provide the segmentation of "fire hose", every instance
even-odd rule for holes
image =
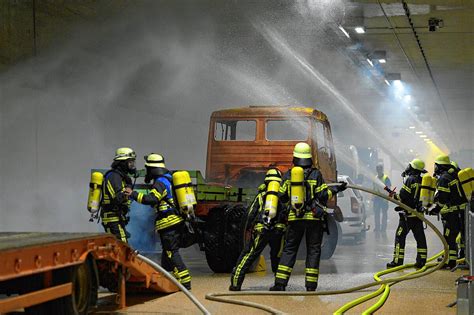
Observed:
[[[180,289],[191,301],[191,302],[195,304],[203,314],[209,315],[211,314],[200,302],[195,296],[191,294],[189,290],[184,287],[175,277],[158,264],[152,260],[140,254],[136,256],[150,265],[157,271],[161,273]]]
[[[340,290],[308,292],[304,291],[285,292],[271,291],[252,291],[230,292],[224,292],[208,293],[205,298],[212,301],[239,305],[256,308],[260,309],[272,314],[281,314],[285,313],[269,306],[252,302],[240,300],[236,300],[223,297],[248,296],[317,296],[343,294],[355,292],[375,286],[382,285],[383,287],[384,296],[387,297],[389,294],[384,292],[389,290],[390,285],[403,281],[419,278],[430,274],[439,269],[447,262],[449,247],[441,232],[427,219],[420,213],[397,200],[389,197],[377,191],[360,186],[352,185],[347,185],[347,188],[359,190],[379,197],[387,200],[401,207],[411,214],[416,216],[430,227],[440,239],[443,245],[443,252],[429,259],[430,261],[434,259],[444,252],[443,259],[437,264],[431,264],[426,266],[419,270],[403,276],[393,277],[378,281],[378,280],[349,288]],[[380,271],[375,275],[376,279],[380,275],[399,270],[413,266],[405,265],[388,270]],[[329,186],[340,185],[336,183],[327,185]],[[337,314],[343,314],[344,310]]]

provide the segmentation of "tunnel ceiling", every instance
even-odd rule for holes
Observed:
[[[369,79],[380,86],[376,89],[362,88],[354,92],[357,86],[341,81],[333,82],[344,94],[356,104],[359,110],[376,131],[398,143],[407,143],[406,147],[415,147],[421,144],[409,126],[415,125],[417,130],[422,130],[444,149],[454,152],[462,150],[473,150],[474,146],[472,122],[474,115],[473,91],[474,73],[474,3],[470,1],[414,1],[408,1],[412,22],[431,71],[430,75],[401,1],[386,0],[381,3],[377,1],[357,1],[345,2],[343,12],[335,16],[327,29],[338,37],[334,42],[335,50],[344,51],[348,60],[352,65],[369,73]],[[29,58],[36,53],[54,46],[56,42],[66,40],[70,31],[82,21],[105,21],[116,14],[134,10],[137,3],[128,1],[86,1],[66,3],[62,1],[1,1],[0,6],[0,15],[2,26],[0,30],[0,71],[6,71],[13,65]],[[401,97],[410,94],[414,98],[411,103],[391,100],[384,106],[409,106],[409,117],[403,124],[374,107],[374,103],[382,102],[389,97],[389,92],[379,92],[384,73],[400,73],[402,80],[412,89],[402,93]],[[220,27],[225,29],[231,26],[232,30],[246,28],[245,21],[236,21],[232,6],[223,5],[224,10],[219,10],[219,3],[210,1],[216,6],[209,9],[220,16]],[[366,57],[375,51],[386,51],[387,63],[378,65],[376,71],[367,64]],[[433,17],[442,20],[442,26],[432,33],[428,29],[428,20]],[[347,134],[347,143],[365,144],[349,133],[350,127],[340,127]],[[310,24],[294,30],[295,34],[306,32],[310,37],[312,30]],[[342,25],[352,37],[348,42],[338,30],[338,25]],[[287,9],[284,1],[277,1],[274,10],[283,12]],[[340,126],[347,126],[348,119],[334,117],[333,121]],[[354,27],[360,25],[365,27],[365,34],[355,34]],[[259,1],[242,2],[251,7],[260,7]],[[356,45],[362,46],[362,51],[352,52],[348,47]],[[329,96],[321,95],[320,102],[329,102]],[[174,6],[186,6],[181,2]],[[300,1],[311,4],[312,0]],[[167,6],[172,2],[163,1]]]

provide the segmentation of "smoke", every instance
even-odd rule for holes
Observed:
[[[88,223],[86,204],[90,168],[109,168],[115,148],[122,146],[132,147],[141,156],[154,152],[164,154],[169,169],[198,169],[204,173],[210,115],[214,110],[248,105],[287,104],[315,107],[328,115],[334,134],[346,144],[381,142],[379,136],[362,128],[360,115],[335,105],[335,99],[347,107],[347,100],[360,93],[356,89],[360,76],[337,51],[333,43],[333,34],[325,27],[345,14],[340,1],[250,1],[217,3],[203,0],[186,4],[164,1],[137,4],[117,15],[102,21],[82,22],[67,35],[68,40],[57,43],[34,58],[14,66],[7,72],[0,74],[0,133],[1,137],[0,230],[73,231],[91,231],[102,230],[98,225]],[[319,73],[321,80],[313,78],[278,48],[272,39],[275,34],[285,39],[292,51],[305,60],[311,60],[313,73]],[[137,162],[139,168],[143,166],[140,157]]]

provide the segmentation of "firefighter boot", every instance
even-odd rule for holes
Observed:
[[[403,263],[397,263],[393,261],[390,262],[386,264],[387,269],[393,268],[399,266],[403,265],[401,264]]]
[[[273,286],[268,290],[273,291],[285,291],[286,289],[286,287],[284,285],[280,284],[276,284]]]
[[[235,286],[231,285],[229,287],[229,291],[241,291],[241,286],[239,285],[240,286]]]

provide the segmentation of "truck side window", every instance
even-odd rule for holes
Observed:
[[[291,120],[268,120],[266,123],[266,139],[270,141],[286,141],[306,141],[308,137],[309,131],[309,120],[305,119],[293,119]]]
[[[329,159],[331,159],[332,155],[332,149],[331,142],[329,137],[329,133],[326,127],[320,121],[316,121],[314,130],[313,131],[313,137],[317,144],[317,149],[319,157],[322,154],[326,154]]]
[[[256,137],[256,122],[252,120],[226,120],[224,121],[216,121],[214,131],[214,139],[218,141],[254,141]]]

